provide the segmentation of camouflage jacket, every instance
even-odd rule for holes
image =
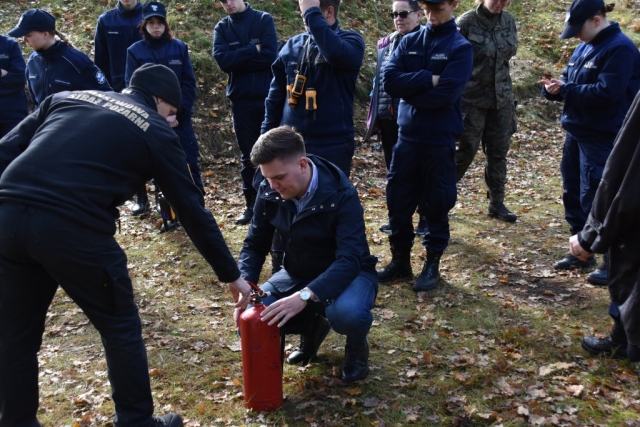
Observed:
[[[473,44],[473,69],[472,76],[463,93],[463,104],[469,104],[481,108],[501,108],[513,102],[512,81],[510,75],[509,61],[516,53],[518,44],[517,33],[515,22],[511,14],[505,11],[501,12],[497,22],[487,17],[490,13],[482,4],[475,9],[467,12],[458,19],[461,34]]]

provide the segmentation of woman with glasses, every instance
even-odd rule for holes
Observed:
[[[458,21],[461,33],[474,47],[472,76],[463,93],[462,106],[464,117],[465,130],[460,138],[456,155],[457,181],[462,178],[472,162],[478,150],[480,143],[486,156],[485,177],[489,200],[488,215],[503,221],[516,222],[517,216],[505,207],[504,202],[507,177],[507,157],[512,135],[516,130],[516,121],[515,105],[510,74],[509,61],[516,53],[518,42],[515,22],[513,16],[503,9],[508,5],[510,0],[476,0],[477,7],[461,16]]]
[[[395,31],[379,40],[377,44],[378,56],[373,88],[367,120],[368,128],[365,140],[368,140],[375,132],[382,146],[386,167],[389,171],[392,154],[392,149],[398,138],[397,112],[400,99],[392,97],[384,91],[379,83],[381,71],[404,36],[420,29],[420,21],[424,15],[417,0],[397,0],[392,3],[392,10],[389,14],[394,23]],[[420,218],[416,233],[422,237],[426,232],[426,222],[424,215],[423,202],[418,207]],[[392,232],[388,222],[379,229],[386,233]]]
[[[185,43],[173,37],[173,33],[167,19],[166,10],[163,3],[153,1],[143,5],[142,20],[139,25],[141,33],[143,39],[135,43],[128,48],[125,76],[125,83],[128,88],[133,72],[142,65],[148,63],[165,65],[174,71],[180,83],[182,92],[182,103],[179,107],[177,115],[167,118],[170,125],[179,136],[194,183],[204,193],[198,161],[199,151],[198,145],[192,125],[192,118],[196,93],[196,82],[194,70],[189,56],[188,47]],[[133,215],[142,215],[148,211],[149,206],[146,188],[142,188],[136,195],[136,202],[131,210]],[[176,225],[170,221],[167,227],[172,228]]]

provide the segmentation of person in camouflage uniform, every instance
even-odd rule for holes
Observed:
[[[509,61],[516,54],[518,43],[515,21],[511,14],[503,10],[510,0],[476,0],[478,7],[462,15],[457,22],[461,33],[474,47],[473,71],[472,76],[463,93],[462,102],[465,130],[460,138],[456,155],[457,181],[462,178],[473,160],[481,142],[487,161],[485,169],[485,181],[489,189],[489,216],[508,222],[516,222],[517,216],[506,208],[504,204],[507,164],[506,156],[509,149],[512,135],[515,131],[517,124]]]

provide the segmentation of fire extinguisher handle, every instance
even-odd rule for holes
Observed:
[[[251,287],[253,290],[253,291],[257,296],[263,298],[261,297],[267,296],[263,290],[251,281],[247,281],[247,282]]]

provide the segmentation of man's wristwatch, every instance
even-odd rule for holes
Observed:
[[[312,296],[312,293],[310,289],[308,288],[303,288],[299,293],[301,300],[307,303],[311,300]]]

